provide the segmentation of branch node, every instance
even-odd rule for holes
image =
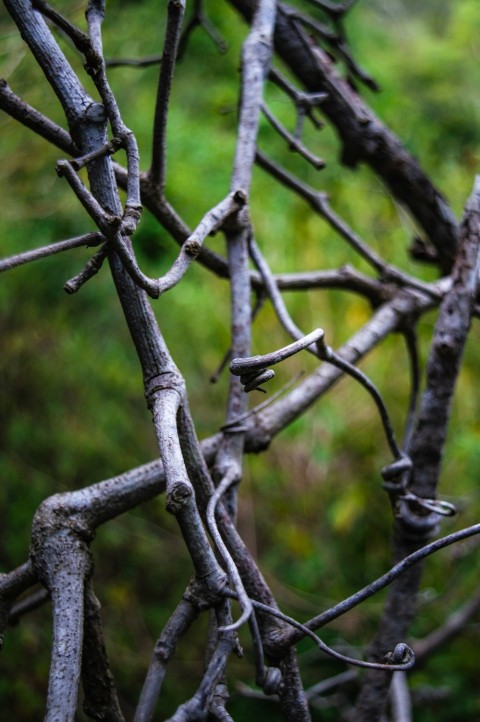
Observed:
[[[168,512],[174,515],[177,515],[183,507],[187,504],[193,493],[192,486],[180,480],[169,489],[166,502],[166,508]]]
[[[141,205],[136,205],[130,204],[125,206],[125,210],[123,215],[122,224],[122,231],[125,235],[129,236],[133,235],[137,227],[140,220],[143,209]]]
[[[274,377],[274,371],[267,367],[278,363],[295,354],[299,351],[305,349],[314,344],[320,343],[324,335],[324,330],[319,328],[307,335],[291,344],[278,350],[262,356],[261,355],[245,358],[234,358],[230,364],[230,370],[232,374],[239,376],[241,381],[244,386],[244,391],[247,392],[257,389],[260,384]]]

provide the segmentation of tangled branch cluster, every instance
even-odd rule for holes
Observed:
[[[86,11],[87,29],[83,32],[43,0],[5,0],[5,5],[64,109],[68,132],[24,102],[2,81],[0,87],[0,108],[69,156],[56,166],[93,222],[94,231],[0,261],[0,272],[84,245],[98,248],[84,268],[64,288],[74,294],[108,262],[143,373],[144,390],[155,428],[160,459],[111,479],[45,500],[34,517],[30,558],[21,567],[0,576],[0,624],[3,632],[9,623],[49,598],[52,610],[53,635],[46,720],[74,720],[81,681],[86,713],[93,719],[124,720],[109,665],[98,600],[95,595],[91,545],[97,527],[161,493],[175,518],[196,572],[157,641],[134,717],[135,722],[152,721],[174,647],[202,611],[212,610],[205,672],[196,692],[169,719],[174,722],[203,719],[230,720],[226,671],[231,654],[239,652],[238,627],[248,627],[256,665],[251,677],[266,695],[277,695],[284,717],[292,722],[310,720],[309,695],[304,691],[294,645],[309,636],[320,650],[348,664],[368,668],[361,681],[355,720],[381,720],[393,672],[404,672],[414,665],[415,654],[405,643],[421,575],[421,560],[444,546],[480,532],[479,524],[431,542],[442,516],[455,513],[453,506],[435,497],[452,396],[476,300],[479,265],[480,187],[477,182],[460,225],[419,165],[363,103],[349,81],[376,86],[352,57],[343,30],[343,17],[353,3],[314,0],[311,16],[274,0],[230,0],[251,26],[242,51],[240,100],[235,152],[228,190],[191,232],[166,196],[167,150],[166,134],[171,89],[177,58],[188,50],[189,35],[200,25],[223,52],[225,43],[198,1],[182,34],[185,0],[170,0],[162,55],[140,60],[114,60],[110,64],[144,65],[160,62],[150,168],[142,174],[135,133],[126,126],[108,80],[102,44],[103,0],[89,0]],[[378,580],[303,624],[281,612],[265,579],[236,529],[235,520],[244,452],[264,450],[275,436],[321,397],[343,373],[363,385],[378,409],[392,457],[382,474],[393,512],[395,535],[393,558],[401,560]],[[306,184],[263,153],[256,140],[261,114],[284,141],[319,171],[325,164],[304,145],[303,130],[307,121],[320,131],[319,113],[338,131],[346,164],[368,163],[422,227],[430,260],[437,263],[445,277],[426,284],[385,261],[333,211],[325,194]],[[231,282],[231,370],[224,426],[216,436],[198,443],[184,384],[152,311],[151,301],[188,279],[187,270],[194,260]],[[373,268],[371,277],[350,268],[274,276],[257,242],[249,211],[252,173],[256,164],[304,201]],[[307,334],[294,323],[283,300],[282,290],[336,288],[362,294],[374,307],[370,320],[337,352],[327,345],[321,328]],[[411,364],[412,388],[403,441],[397,442],[382,395],[355,364],[395,330],[403,334]],[[326,645],[316,633],[324,626],[388,585],[390,591],[367,662],[349,657]],[[145,207],[181,246],[171,270],[159,278],[149,278],[140,267],[135,251],[135,232]],[[319,366],[312,375],[252,410],[248,409],[249,393],[274,376],[269,367],[304,349],[318,358]],[[252,290],[268,300],[293,343],[263,356],[251,356]],[[432,308],[439,308],[426,374],[426,389],[421,396],[413,320]],[[99,98],[90,98],[52,34],[52,26],[61,29],[84,59],[86,71],[93,81]],[[266,105],[263,92],[266,82],[275,83],[296,108],[297,120],[293,132],[284,127]],[[209,235],[222,232],[226,239],[226,259],[204,246]],[[298,82],[298,87],[278,71],[275,58],[282,59]],[[331,54],[345,63],[347,78],[339,76]],[[126,168],[112,159],[121,148],[126,152]],[[15,601],[40,581],[44,590]],[[241,615],[233,617],[232,600],[238,600]],[[79,178],[82,167],[87,169],[88,186]],[[125,203],[120,202],[119,188],[126,191]]]

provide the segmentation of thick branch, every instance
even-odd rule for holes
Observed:
[[[244,43],[242,51],[242,76],[241,99],[234,164],[231,179],[231,191],[241,190],[248,200],[252,176],[265,78],[267,77],[272,47],[272,35],[276,9],[274,0],[260,0],[256,9],[250,33]],[[248,246],[249,224],[247,208],[238,215],[235,225],[226,231],[229,271],[231,282],[231,348],[233,356],[243,357],[249,355],[251,334],[250,285],[248,269]],[[224,435],[215,463],[214,476],[217,483],[227,475],[239,482],[242,474],[242,460],[244,445],[244,431]],[[230,377],[226,417],[226,424],[245,412],[248,404],[239,379]],[[235,516],[235,491],[229,491],[230,513]]]
[[[5,80],[0,80],[0,108],[21,123],[35,132],[66,153],[72,155],[78,155],[78,149],[73,142],[68,132],[53,122],[41,113],[23,101],[16,95],[12,92]]]
[[[84,694],[84,700],[83,707],[87,715],[95,719],[107,722],[125,722],[121,711],[117,694],[106,651],[101,614],[100,604],[93,590],[90,579],[86,586],[85,609],[85,618],[83,648],[82,679]]]
[[[84,600],[85,584],[92,572],[91,557],[82,530],[64,525],[62,518],[53,513],[56,501],[46,500],[36,513],[32,531],[31,555],[33,566],[40,580],[48,589],[51,595],[53,616],[53,637],[46,716],[46,722],[55,722],[60,719],[73,722],[76,710],[81,667],[84,617]]]

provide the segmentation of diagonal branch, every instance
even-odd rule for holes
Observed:
[[[154,716],[157,701],[160,695],[168,664],[174,654],[178,641],[186,632],[198,615],[198,609],[187,589],[187,593],[177,606],[168,621],[155,645],[150,664],[135,713],[134,722],[151,722]]]
[[[458,635],[465,631],[467,626],[475,616],[480,608],[480,592],[478,591],[470,598],[457,610],[448,617],[443,624],[425,637],[414,642],[413,646],[417,659],[420,664],[433,654],[439,649],[443,648],[445,644]]]
[[[79,151],[77,147],[72,140],[70,134],[41,113],[15,95],[8,85],[5,80],[0,80],[0,108],[12,117],[41,136],[60,149],[70,155],[78,155]]]
[[[379,120],[345,81],[336,72],[327,54],[316,45],[307,32],[290,19],[290,7],[279,3],[276,21],[274,41],[277,53],[309,92],[324,92],[328,94],[321,107],[321,111],[330,121],[337,131],[343,146],[342,160],[346,165],[353,166],[361,161],[367,163],[386,184],[395,197],[410,211],[438,252],[438,260],[442,269],[447,272],[451,267],[458,239],[458,224],[445,200],[426,175],[417,161],[408,154],[398,139]],[[250,22],[255,2],[251,0],[229,0]]]
[[[105,240],[104,236],[100,233],[96,232],[92,232],[81,236],[62,241],[25,252],[0,260],[0,273],[24,264],[59,253],[64,251],[83,246],[90,247],[98,245]]]

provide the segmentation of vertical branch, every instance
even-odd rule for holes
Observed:
[[[83,648],[82,679],[84,694],[84,701],[83,706],[85,713],[94,719],[100,719],[106,722],[125,722],[121,710],[107,656],[101,616],[101,609],[100,604],[94,592],[91,580],[88,580],[86,587],[85,604],[85,618]]]
[[[194,489],[189,479],[182,453],[177,428],[177,415],[181,399],[177,390],[172,387],[172,381],[168,379],[156,382],[167,386],[150,390],[149,397],[161,456],[167,483],[167,497],[166,504],[167,510],[176,516],[199,579],[208,579],[209,588],[218,591],[225,585],[225,576],[218,564],[209,543],[196,502]]]
[[[426,497],[435,495],[451,410],[451,405],[466,340],[470,327],[474,301],[477,293],[479,268],[480,226],[480,176],[477,176],[471,196],[467,203],[461,226],[461,240],[452,274],[452,287],[441,304],[427,367],[427,384],[422,400],[412,444],[412,457],[414,468],[411,484],[414,493]]]
[[[111,271],[142,369],[147,398],[152,409],[162,457],[167,478],[167,496],[171,507],[175,512],[199,576],[208,579],[208,588],[217,590],[223,586],[225,578],[212,552],[196,506],[192,488],[182,458],[176,431],[176,416],[183,393],[182,379],[168,351],[145,293],[135,285],[116,253],[112,251],[109,256]],[[93,153],[106,145],[106,119],[103,107],[93,102],[75,76],[40,15],[18,0],[7,0],[7,6],[52,86],[62,102],[76,143],[83,154]],[[67,719],[58,712],[63,699],[68,699],[69,719],[75,712],[81,659],[83,620],[83,587],[80,591],[80,575],[71,575],[71,585],[68,573],[61,567],[58,573],[65,582],[63,586],[51,585],[54,614],[55,653],[52,659],[51,690],[49,697],[50,719]],[[121,207],[110,157],[102,156],[91,161],[87,167],[92,195],[102,208],[117,216],[121,215]],[[101,16],[97,17],[97,3],[92,3],[91,30],[93,35],[99,32]],[[68,679],[63,680],[62,649],[67,651],[69,660]],[[44,576],[48,579],[52,569],[49,558],[45,558]]]
[[[452,275],[452,286],[440,306],[426,371],[427,379],[411,444],[412,474],[408,489],[420,497],[435,498],[436,491],[450,414],[452,400],[464,347],[470,326],[473,307],[476,294],[480,264],[480,178],[476,178],[472,194],[466,206],[460,234],[460,243]],[[416,596],[421,581],[422,565],[417,565],[393,583],[390,589],[377,633],[370,650],[373,659],[381,659],[394,639],[404,638],[415,612]],[[439,521],[438,515],[432,512],[425,516],[420,509],[406,500],[397,506],[393,552],[394,560],[398,561],[423,545],[435,531]],[[368,671],[365,676],[357,704],[358,722],[373,722],[382,718],[390,675],[380,672]]]
[[[149,176],[151,183],[157,187],[162,196],[166,179],[166,138],[168,107],[174,71],[176,62],[182,22],[185,8],[185,0],[168,0],[168,14],[166,32],[157,92],[154,121],[152,153],[152,161]]]
[[[240,113],[235,156],[231,184],[231,190],[242,190],[248,199],[255,156],[257,135],[261,110],[264,81],[268,72],[272,48],[272,36],[277,4],[272,0],[260,0],[252,24],[251,30],[244,44],[242,56],[242,80]],[[249,222],[245,208],[238,216],[237,227],[227,233],[227,247],[231,286],[232,350],[233,357],[249,356],[251,331],[250,282],[248,268],[248,246]],[[224,477],[233,464],[238,481],[241,476],[244,435],[239,431],[225,434],[216,460],[215,475],[217,481]],[[239,380],[231,376],[226,418],[226,424],[246,412],[247,400]],[[234,503],[231,512],[235,513]]]
[[[127,182],[127,195],[125,213],[124,230],[128,235],[132,235],[139,220],[141,211],[140,190],[139,153],[135,135],[124,125],[117,103],[108,83],[106,72],[106,66],[103,53],[102,35],[101,30],[105,12],[105,0],[89,0],[86,15],[89,27],[90,40],[92,48],[87,55],[87,70],[91,75],[100,94],[115,137],[123,146],[126,152],[128,169]]]
[[[53,615],[53,639],[45,722],[55,722],[60,719],[67,721],[74,721],[77,704],[81,665],[81,655],[83,636],[84,582],[84,570],[80,567],[72,570],[73,565],[62,564],[50,587]]]
[[[244,44],[242,56],[242,79],[240,113],[235,156],[230,189],[234,192],[240,191],[249,198],[264,84],[270,62],[272,37],[276,6],[274,0],[260,0],[249,36]],[[247,206],[237,216],[236,223],[226,232],[228,261],[231,284],[231,324],[232,334],[231,351],[233,356],[248,356],[250,349],[251,328],[250,283],[248,264],[248,247],[249,225]],[[218,485],[227,478],[233,482],[239,482],[242,475],[242,460],[244,448],[244,432],[229,430],[223,437],[214,465],[214,478]],[[231,375],[230,379],[226,418],[226,424],[245,413],[247,406],[247,400],[239,380]],[[230,484],[225,499],[230,519],[236,519],[236,492]]]
[[[40,508],[35,517],[32,532],[32,543],[31,554],[33,566],[40,580],[49,591],[51,596],[53,617],[53,637],[45,722],[73,722],[76,713],[81,668],[84,627],[84,607],[85,585],[92,572],[91,556],[87,545],[72,525],[71,529],[62,528],[62,522],[58,515],[52,514],[54,506],[47,500]]]
[[[272,0],[259,0],[252,23],[250,32],[244,44],[242,54],[242,80],[240,113],[235,156],[231,185],[231,190],[242,189],[248,196],[255,157],[257,136],[263,96],[263,86],[268,73],[272,49],[272,39],[276,13],[276,2]]]
[[[391,698],[392,704],[393,722],[412,722],[412,707],[409,687],[408,686],[408,679],[406,673],[401,671],[398,671],[393,673],[391,688]]]

